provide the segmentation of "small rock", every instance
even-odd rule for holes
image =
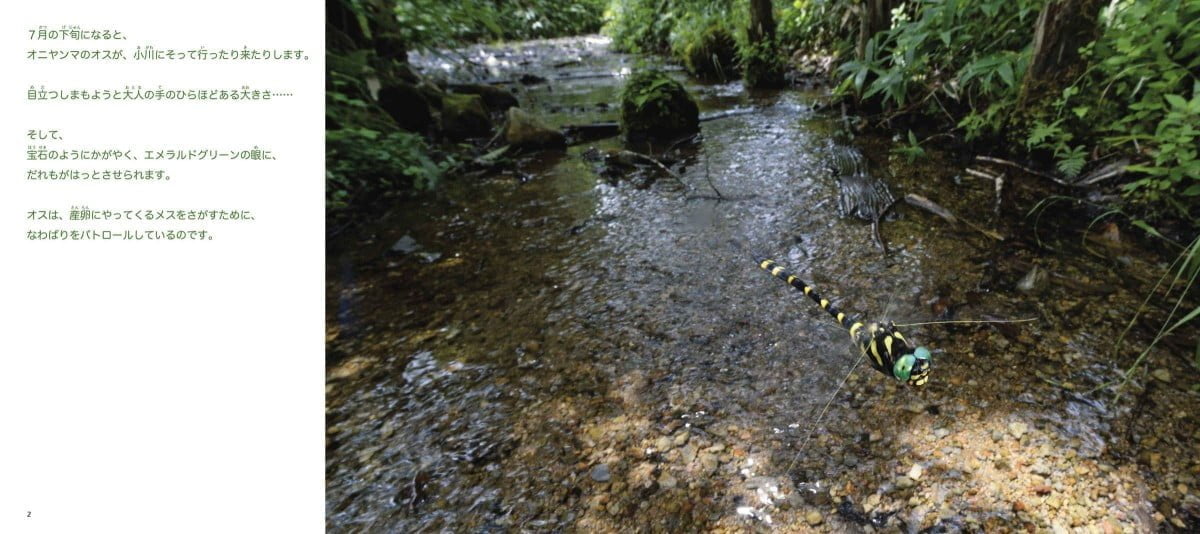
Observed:
[[[680,432],[674,439],[674,445],[677,447],[682,446],[688,442],[689,436],[688,432]]]
[[[425,251],[423,252],[418,252],[416,255],[422,262],[427,263],[433,263],[440,259],[443,253],[431,251]]]
[[[1008,429],[1009,433],[1019,440],[1027,432],[1028,428],[1026,423],[1021,422],[1013,422],[1008,425]]]
[[[896,483],[899,488],[904,489],[910,488],[915,485],[915,481],[911,478],[907,476],[900,476],[896,478]]]
[[[391,252],[402,254],[408,254],[414,252],[420,248],[416,240],[410,235],[405,235],[395,242],[391,248]]]
[[[705,471],[710,472],[715,471],[719,464],[717,456],[710,453],[702,453],[700,456],[700,462]]]
[[[994,429],[991,433],[991,437],[993,441],[999,441],[1003,440],[1004,436],[1004,432],[998,429]]]
[[[923,474],[923,467],[919,464],[914,464],[908,473],[908,477],[915,481],[920,479]]]
[[[1167,369],[1163,368],[1159,368],[1152,372],[1152,376],[1156,379],[1163,382],[1168,383],[1171,381],[1171,373]]]
[[[1029,293],[1041,288],[1048,277],[1046,271],[1036,264],[1017,284],[1016,289],[1023,292]]]
[[[1036,474],[1044,476],[1050,476],[1053,472],[1051,467],[1044,459],[1038,459],[1031,467],[1031,471]]]
[[[659,438],[655,441],[655,449],[661,452],[666,452],[672,448],[672,440],[668,437],[664,436]]]
[[[611,474],[607,464],[601,463],[593,467],[590,475],[592,479],[598,482],[608,482],[611,478]]]
[[[814,510],[809,512],[805,515],[805,519],[807,523],[811,526],[815,526],[819,525],[823,522],[823,518],[820,512]]]
[[[668,473],[665,472],[659,477],[658,482],[660,489],[674,489],[677,485],[677,480],[672,476]]]
[[[945,428],[938,428],[933,431],[934,438],[941,439],[951,434],[949,430]]]
[[[690,444],[685,446],[681,448],[681,453],[684,464],[689,464],[696,458],[697,454],[697,450],[695,446]]]
[[[880,432],[874,431],[876,432],[871,432],[869,435],[869,441],[872,442],[876,442],[881,440],[883,436]]]

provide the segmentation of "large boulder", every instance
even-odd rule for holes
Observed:
[[[621,93],[620,125],[622,131],[628,141],[639,141],[647,139],[671,139],[699,131],[699,111],[696,103],[681,84],[659,71],[647,70],[634,73],[627,82]]]
[[[505,89],[491,85],[481,84],[456,84],[449,87],[452,92],[462,94],[470,94],[479,95],[483,100],[484,105],[492,112],[498,112],[505,111],[513,107],[518,106],[518,100],[512,93]]]
[[[485,108],[481,97],[477,95],[447,94],[442,99],[441,125],[443,134],[453,139],[464,139],[472,137],[481,137],[489,134],[493,125]]]
[[[401,82],[396,84],[381,87],[378,93],[378,102],[381,108],[391,116],[402,129],[414,132],[423,133],[427,131],[432,121],[431,105],[424,93],[412,84]]]
[[[567,143],[565,135],[560,131],[550,127],[536,117],[516,107],[508,108],[507,117],[507,123],[504,130],[504,135],[506,143],[514,147],[523,148],[558,148],[565,147]]]

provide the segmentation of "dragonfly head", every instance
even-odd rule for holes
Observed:
[[[906,382],[913,386],[923,386],[927,382],[929,373],[931,369],[931,353],[925,346],[919,346],[912,353],[906,354],[897,359],[893,367],[893,374],[898,380]]]

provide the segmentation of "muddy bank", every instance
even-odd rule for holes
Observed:
[[[584,155],[589,145],[524,157],[511,170],[479,180],[453,181],[435,196],[395,206],[379,223],[331,245],[328,265],[327,528],[334,532],[572,530],[976,531],[1088,529],[1104,533],[1194,528],[1199,512],[1195,479],[1196,398],[1184,354],[1169,348],[1150,356],[1151,375],[1136,376],[1126,398],[1115,404],[1110,389],[1089,390],[1115,377],[1137,354],[1111,345],[1156,277],[1159,258],[1126,234],[1118,244],[1079,244],[1089,214],[1063,204],[1034,222],[1024,212],[1052,191],[1032,177],[1010,179],[997,216],[993,184],[966,176],[957,155],[939,153],[913,164],[888,156],[889,139],[857,140],[896,194],[919,193],[1006,236],[1002,243],[906,206],[881,229],[893,253],[884,257],[872,242],[870,224],[837,217],[837,187],[825,169],[837,118],[816,112],[821,90],[749,94],[738,84],[700,85],[679,73],[706,113],[738,108],[758,109],[702,124],[702,137],[668,151],[687,188],[670,179],[607,181]],[[522,106],[556,125],[614,120],[620,76],[634,59],[606,52],[600,39],[521,44],[496,52],[482,47],[462,52],[495,79],[534,71],[547,82],[514,85]],[[1038,319],[1010,325],[921,325],[904,329],[935,352],[931,384],[920,391],[901,386],[857,362],[847,335],[809,302],[771,278],[727,244],[733,238],[765,251],[810,281],[845,310],[912,323],[943,319]],[[1162,313],[1155,309],[1133,336],[1143,340]],[[1036,264],[1045,274],[1024,291],[1016,289]],[[698,197],[710,182],[733,201]],[[474,79],[444,59],[449,76]],[[620,148],[611,140],[593,143],[600,150]],[[440,59],[417,58],[430,71]]]

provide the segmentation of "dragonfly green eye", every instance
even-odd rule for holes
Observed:
[[[907,381],[909,378],[913,367],[916,362],[916,357],[912,354],[906,354],[898,359],[893,366],[893,374],[899,381]]]
[[[920,360],[927,360],[931,358],[931,353],[925,346],[921,346],[916,348],[913,354],[916,358]]]

